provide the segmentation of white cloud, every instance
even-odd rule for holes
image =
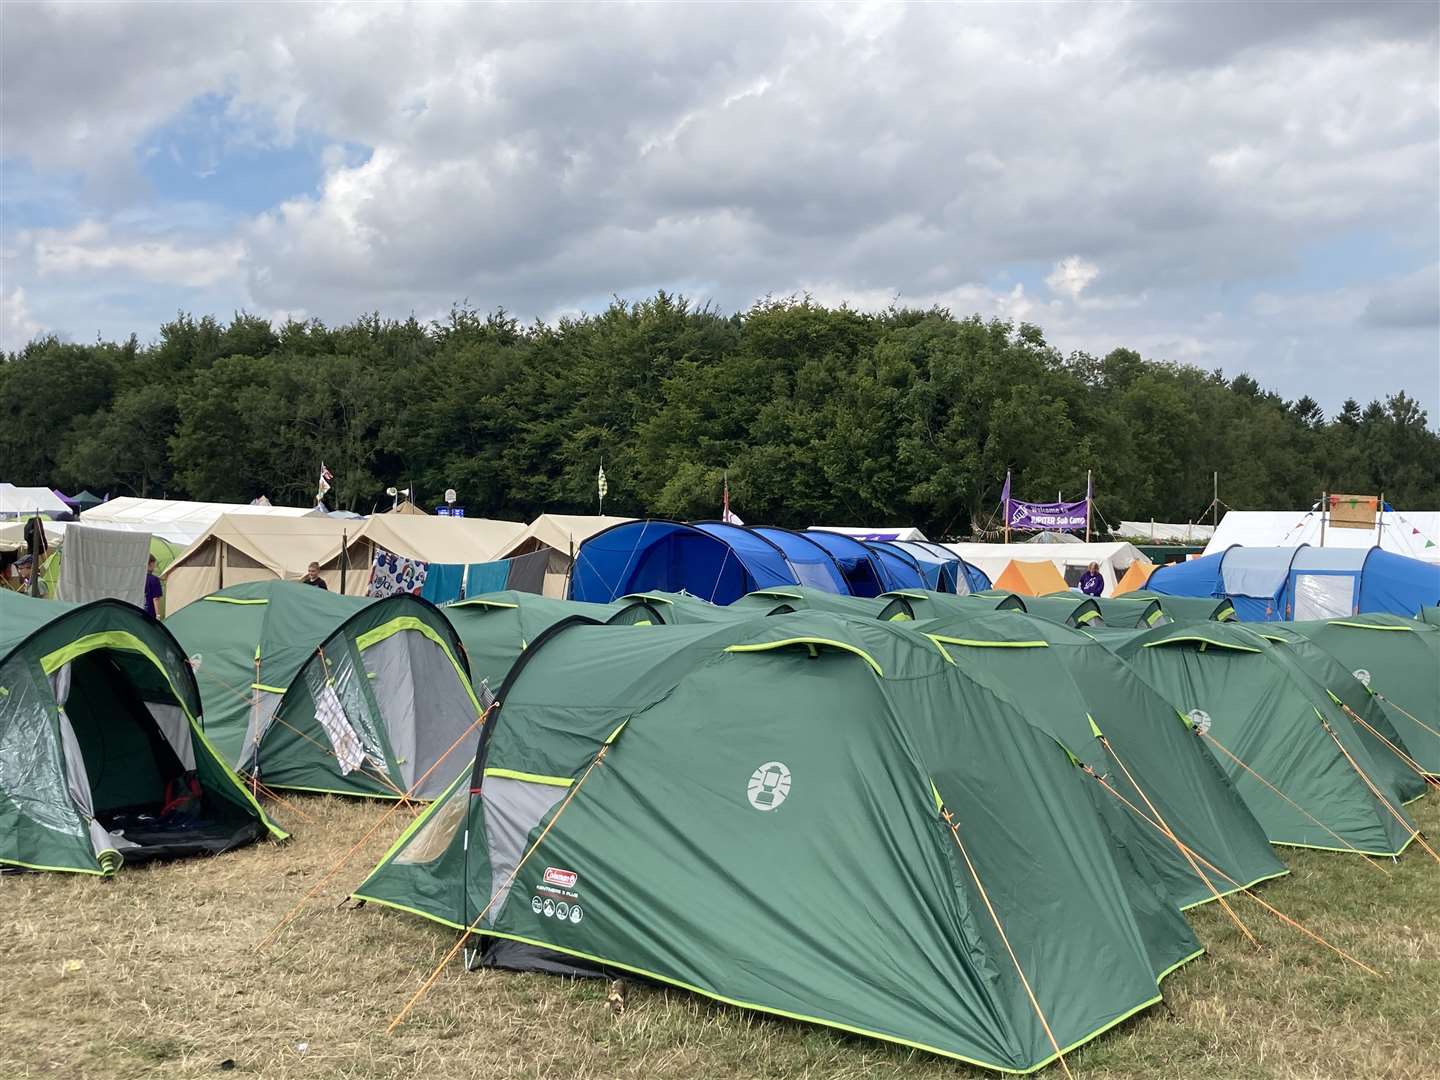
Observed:
[[[1048,287],[1052,293],[1069,297],[1072,300],[1078,300],[1081,294],[1100,274],[1099,268],[1093,263],[1087,261],[1076,254],[1060,260],[1045,280]]]
[[[17,351],[45,329],[43,325],[31,317],[24,288],[17,286],[8,294],[0,293],[0,351]]]
[[[930,303],[1039,322],[1062,348],[1130,345],[1300,382],[1293,390],[1344,396],[1347,366],[1292,368],[1283,357],[1357,352],[1366,319],[1393,337],[1391,371],[1413,383],[1435,366],[1434,342],[1417,332],[1427,314],[1422,291],[1386,282],[1437,258],[1437,14],[1433,6],[1245,5],[650,5],[312,5],[195,7],[11,5],[0,41],[0,121],[8,154],[48,177],[83,172],[92,204],[16,244],[42,321],[67,327],[93,307],[67,304],[79,279],[118,295],[138,281],[153,283],[151,308],[172,311],[201,289],[206,303],[345,319],[372,307],[393,315],[442,310],[462,298],[529,317],[673,286],[731,308],[796,290],[862,307]],[[136,224],[125,216],[150,197],[134,178],[144,140],[203,95],[217,95],[228,145],[289,146],[305,135],[321,146],[319,187],[294,191],[240,223],[206,226],[204,209],[163,206],[175,220]],[[1411,259],[1351,272],[1364,280],[1307,284],[1317,243],[1358,233]]]
[[[171,240],[148,238],[114,239],[109,226],[90,220],[67,230],[46,229],[20,233],[21,242],[31,244],[33,264],[39,277],[117,274],[136,276],[150,282],[197,288],[239,278],[243,246],[237,239],[215,243],[179,244]]]

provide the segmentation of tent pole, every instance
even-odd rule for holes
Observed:
[[[1093,478],[1093,470],[1087,470],[1086,509],[1086,543],[1091,543],[1092,488]]]
[[[342,546],[340,556],[340,594],[345,594],[347,582],[348,556],[348,530],[342,528]]]
[[[1325,544],[1326,516],[1328,508],[1328,492],[1322,491],[1320,522],[1320,542],[1319,546],[1323,548]]]
[[[1377,547],[1383,546],[1384,508],[1385,504],[1383,490],[1381,490],[1377,505],[1377,518],[1378,524],[1377,528],[1376,543]]]
[[[41,548],[39,540],[43,527],[40,516],[41,511],[37,508],[34,516],[31,520],[31,533],[29,541],[29,552],[31,559],[30,594],[32,598],[39,596],[39,582],[41,570],[40,559]]]
[[[1218,492],[1218,470],[1212,473],[1213,486],[1212,515],[1212,528],[1218,528],[1218,509],[1219,505]]]

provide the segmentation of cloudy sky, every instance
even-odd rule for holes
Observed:
[[[1440,11],[1434,3],[990,5],[542,5],[28,4],[0,4],[0,344],[13,349],[37,333],[149,340],[177,310],[345,320],[367,310],[431,318],[459,301],[545,319],[668,288],[736,310],[763,296],[802,292],[867,308],[909,303],[1034,321],[1064,350],[1134,346],[1147,356],[1251,373],[1290,398],[1309,392],[1327,408],[1406,389],[1440,420]]]

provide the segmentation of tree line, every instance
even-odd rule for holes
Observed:
[[[1098,510],[1108,519],[1191,521],[1210,503],[1213,471],[1229,507],[1259,509],[1308,507],[1323,491],[1378,492],[1401,507],[1440,507],[1440,440],[1415,400],[1402,392],[1362,407],[1354,398],[1329,418],[1310,397],[1287,401],[1250,378],[1149,360],[1124,347],[1100,357],[1055,349],[1036,326],[930,310],[856,311],[803,298],[769,299],[731,315],[662,292],[638,303],[616,301],[599,314],[528,324],[461,305],[433,324],[367,315],[335,328],[314,320],[281,325],[241,312],[228,323],[181,313],[152,342],[76,344],[45,336],[0,360],[0,474],[13,483],[157,497],[305,505],[314,499],[321,460],[335,473],[330,505],[366,512],[389,505],[386,487],[414,487],[418,503],[433,505],[452,487],[469,515],[528,520],[542,512],[596,513],[596,473],[602,462],[608,479],[607,514],[698,519],[717,516],[727,476],[733,508],[748,521],[783,525],[908,523],[937,536],[967,535],[990,521],[1008,466],[1017,497],[1079,499],[1093,469]]]

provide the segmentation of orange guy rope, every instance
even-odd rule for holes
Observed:
[[[1054,1050],[1062,1069],[1067,1077],[1073,1080],[1073,1074],[1069,1068],[1056,1038],[1011,945],[995,910],[961,839],[952,814],[948,809],[943,809],[943,816],[974,880],[980,895],[985,904],[1010,957],[1028,997]]]
[[[386,1036],[394,1031],[431,988],[446,966],[463,947],[500,895],[508,890],[518,873],[548,834],[591,773],[605,759],[610,743],[602,746],[579,779],[570,788],[556,811],[545,828],[525,852],[500,887],[496,889],[485,906],[460,936],[457,941],[392,1021],[386,1029]]]
[[[1404,829],[1436,862],[1440,864],[1440,857],[1421,835],[1418,830],[1413,828],[1395,808],[1368,776],[1345,747],[1327,721],[1321,716],[1322,724],[1344,756],[1374,795]]]
[[[339,870],[403,804],[397,801],[326,873],[286,914],[254,948],[258,951],[271,941],[295,916],[303,907]],[[413,790],[418,788],[452,751],[464,741],[474,729],[484,723],[491,710],[495,708],[494,703],[466,729],[422,776],[416,780]]]
[[[1182,843],[1165,820],[1163,816],[1134,778],[1123,761],[1105,736],[1100,735],[1098,739],[1123,771],[1126,777],[1160,824],[1164,833],[1184,856],[1194,872],[1201,879],[1235,924],[1257,949],[1261,948],[1259,941],[1234,911],[1207,875],[1201,869],[1190,853],[1188,846]]]
[[[1392,742],[1376,729],[1342,702],[1341,707],[1350,717],[1378,739],[1427,784],[1440,788],[1440,778],[1432,776],[1423,769],[1413,757]]]

